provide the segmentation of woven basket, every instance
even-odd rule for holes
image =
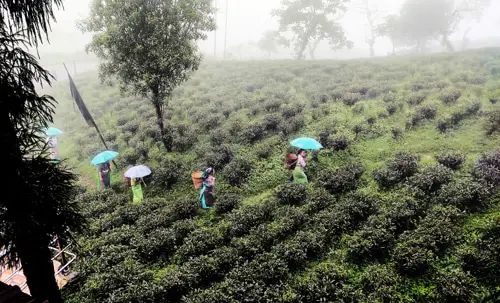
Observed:
[[[200,171],[196,171],[198,172],[193,172],[191,175],[193,183],[195,189],[201,189],[203,186],[203,182],[202,173],[204,172]]]

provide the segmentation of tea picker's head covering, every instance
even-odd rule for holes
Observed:
[[[215,171],[214,170],[212,167],[211,167],[207,168],[202,174],[202,178],[206,178]]]

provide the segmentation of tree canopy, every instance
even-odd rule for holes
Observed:
[[[448,51],[453,51],[454,47],[450,40],[451,35],[456,32],[463,22],[468,21],[477,20],[481,15],[485,8],[490,4],[491,0],[406,0],[400,10],[399,15],[395,15],[387,17],[385,22],[379,26],[378,31],[380,35],[390,37],[393,42],[413,47],[420,52],[424,51],[429,42],[434,41],[439,41]]]
[[[333,49],[339,49],[345,47],[352,47],[352,42],[348,41],[342,26],[337,22],[346,10],[346,5],[350,0],[313,0],[309,1],[293,0],[282,0],[280,9],[274,10],[272,14],[278,18],[279,24],[280,43],[287,47],[293,46],[296,58],[301,60],[305,58],[305,51],[309,48],[310,55],[314,60],[314,52],[319,42],[326,40]]]
[[[257,43],[259,49],[266,53],[269,57],[270,57],[272,53],[278,53],[277,44],[278,33],[275,31],[266,31],[263,36]]]
[[[159,0],[147,1],[135,0],[131,1],[127,0],[112,1],[106,0],[93,0],[90,15],[81,25],[83,31],[93,33],[93,38],[87,49],[93,52],[101,59],[100,74],[103,79],[113,79],[115,75],[122,89],[148,98],[154,106],[163,143],[167,149],[171,150],[171,137],[165,133],[164,120],[164,113],[167,100],[177,86],[188,79],[191,72],[198,69],[201,59],[196,42],[207,38],[207,32],[215,30],[214,11],[210,0]]]

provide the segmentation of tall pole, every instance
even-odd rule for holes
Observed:
[[[214,32],[214,59],[216,59],[217,55],[217,51],[216,53],[217,47],[216,49],[217,43],[217,12],[218,10],[217,5],[218,5],[217,0],[214,0],[214,6],[215,22],[216,26]]]
[[[227,33],[228,27],[227,29],[228,19],[228,6],[229,0],[226,0],[226,7],[225,24],[225,30],[224,47],[224,59],[227,59],[226,55],[227,41]]]

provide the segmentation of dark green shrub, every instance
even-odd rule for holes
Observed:
[[[265,116],[263,124],[265,130],[270,131],[274,131],[278,130],[279,125],[281,124],[282,120],[280,116],[276,114],[270,114]]]
[[[187,200],[177,200],[173,202],[169,205],[169,206],[176,219],[175,220],[187,219],[193,217],[197,214],[198,206],[199,208],[197,201]]]
[[[233,153],[228,145],[217,146],[209,149],[210,150],[204,150],[204,162],[207,167],[212,167],[216,170],[219,170],[223,168],[232,161],[233,157]]]
[[[446,131],[452,127],[451,122],[449,120],[445,119],[440,119],[437,124],[437,128],[441,133],[445,133]]]
[[[252,168],[251,163],[247,160],[243,158],[235,158],[224,168],[223,172],[227,179],[229,184],[232,186],[240,186],[244,182],[245,182],[250,174]]]
[[[376,123],[377,120],[376,117],[370,117],[366,119],[366,121],[368,125],[372,125]]]
[[[363,104],[355,104],[352,108],[352,113],[356,115],[359,115],[363,113],[365,108]]]
[[[283,121],[281,125],[280,124],[280,129],[283,134],[287,136],[298,131],[301,127],[303,127],[305,122],[303,116],[295,116],[286,121]]]
[[[500,147],[494,150],[481,156],[477,161],[474,167],[474,171],[473,173],[475,177],[479,180],[486,182],[494,186],[500,185]]]
[[[460,209],[465,209],[471,211],[476,211],[484,209],[490,202],[490,197],[492,194],[492,187],[470,179],[467,179],[445,185],[441,189],[438,195],[435,199],[437,203],[454,206]]]
[[[462,94],[460,90],[456,89],[450,89],[445,91],[441,94],[440,98],[443,103],[448,105],[453,104],[455,104],[461,96]]]
[[[394,104],[397,100],[397,95],[395,93],[391,92],[389,93],[385,95],[384,94],[383,101],[387,103],[391,103]]]
[[[228,235],[231,237],[239,237],[248,232],[251,228],[255,226],[271,219],[273,214],[273,210],[276,208],[276,204],[268,202],[260,203],[256,205],[252,205],[241,207],[234,212],[228,214],[228,220],[232,223],[229,229]]]
[[[319,267],[312,272],[309,277],[297,281],[293,288],[296,295],[296,302],[341,302],[348,301],[351,296],[349,289],[348,276],[346,271],[331,264],[326,264],[326,265]]]
[[[423,118],[424,119],[431,120],[435,118],[437,114],[437,106],[435,105],[425,105],[418,107],[416,110],[416,114]]]
[[[347,137],[343,135],[338,135],[340,136],[333,136],[335,137],[330,136],[327,141],[327,144],[323,146],[331,149],[335,151],[340,151],[344,150],[348,148],[350,143],[348,138]]]
[[[418,163],[419,157],[414,155],[409,154],[405,152],[398,152],[393,160],[388,161],[385,168],[378,169],[373,171],[373,178],[377,183],[380,188],[390,188],[405,180],[413,175],[417,172],[418,168]]]
[[[231,194],[227,193],[229,194],[225,194],[217,195],[216,198],[215,209],[215,213],[221,215],[230,212],[234,209],[239,207],[241,203],[241,201],[238,195],[236,194]]]
[[[388,114],[392,116],[395,112],[396,113],[399,107],[396,103],[390,102],[392,103],[388,103],[385,107],[387,111]]]
[[[353,263],[360,264],[377,260],[383,260],[388,254],[394,240],[394,230],[391,225],[389,220],[388,220],[383,216],[372,216],[361,230],[355,232],[346,238],[345,243],[349,258]]]
[[[498,285],[500,285],[500,275],[498,275],[498,268],[500,268],[500,259],[497,254],[500,250],[500,217],[497,215],[486,221],[486,225],[474,232],[478,234],[472,240],[470,244],[464,249],[459,252],[459,259],[463,265],[464,271],[472,273],[479,282],[491,289],[490,300],[497,301],[498,297]]]
[[[277,112],[279,109],[281,105],[281,101],[277,99],[273,99],[266,101],[263,106],[266,111],[271,112]]]
[[[183,124],[168,124],[168,131],[171,135],[172,139],[172,148],[174,151],[181,152],[187,151],[189,149],[197,142],[197,134],[194,129],[192,129],[189,125]]]
[[[461,302],[466,303],[475,301],[476,295],[475,297],[476,292],[479,288],[475,278],[469,273],[456,266],[448,266],[448,267],[438,270],[434,279],[437,285],[440,298],[443,302]]]
[[[452,171],[448,168],[442,165],[438,164],[438,165],[424,167],[418,172],[414,175],[409,178],[410,185],[414,187],[419,189],[425,193],[428,194],[435,192],[441,188],[441,186],[447,183],[451,180],[452,176]]]
[[[402,282],[401,277],[391,267],[384,265],[373,265],[365,268],[363,272],[359,278],[359,282],[362,293],[362,298],[361,302],[405,302],[405,294],[400,291],[398,287]]]
[[[248,144],[252,144],[259,140],[264,139],[263,138],[265,134],[265,129],[263,125],[259,124],[255,124],[251,125],[244,130],[243,131],[241,135],[242,137],[243,142]]]
[[[344,104],[348,106],[352,106],[356,104],[361,98],[361,95],[358,93],[344,93],[342,97],[342,100]]]
[[[162,187],[171,188],[173,184],[175,184],[183,173],[181,163],[172,159],[166,158],[160,162],[159,166],[154,170],[153,175],[151,181],[151,185]]]
[[[302,106],[300,105],[294,104],[296,105],[288,105],[282,106],[281,111],[282,115],[285,119],[289,119],[296,116],[297,115],[302,112]]]
[[[483,127],[486,132],[487,135],[490,136],[496,133],[500,133],[500,110],[497,109],[489,113],[487,117]]]
[[[365,170],[363,165],[359,163],[353,163],[338,168],[334,170],[325,170],[321,171],[318,177],[318,183],[332,194],[340,194],[356,189],[359,183],[359,180]]]
[[[419,212],[419,208],[416,201],[412,200],[409,193],[405,191],[399,196],[395,196],[392,202],[388,205],[387,209],[383,214],[390,222],[391,226],[391,230],[394,230],[395,235],[399,235],[405,231],[409,230],[414,229],[417,223],[418,216]]]
[[[325,103],[329,101],[329,97],[327,95],[324,95],[320,96],[320,101],[321,103]]]
[[[318,133],[319,142],[324,146],[322,147],[327,147],[329,142],[329,137],[332,133],[331,131],[327,130],[326,131],[322,131]]]
[[[436,158],[437,162],[451,169],[455,170],[459,169],[466,159],[465,156],[459,153],[451,152],[443,154],[436,156]]]
[[[428,270],[430,265],[437,259],[437,255],[444,249],[445,249],[456,240],[458,228],[457,223],[461,216],[461,212],[454,206],[444,206],[438,205],[430,209],[429,213],[421,222],[417,229],[412,231],[406,231],[399,237],[400,243],[395,247],[392,258],[396,266],[400,272],[411,275],[422,275]]]
[[[392,138],[395,140],[401,140],[404,136],[404,130],[398,127],[393,127],[391,130]]]
[[[214,146],[219,146],[230,142],[231,139],[229,133],[222,129],[218,128],[219,129],[212,130],[209,132],[209,136],[211,144]]]
[[[406,102],[411,106],[415,106],[420,104],[424,101],[425,101],[427,97],[427,93],[420,91],[419,92],[415,92],[406,97]]]
[[[307,188],[305,184],[289,182],[284,184],[277,188],[276,192],[276,196],[280,204],[291,205],[299,205],[305,203],[307,199]]]

